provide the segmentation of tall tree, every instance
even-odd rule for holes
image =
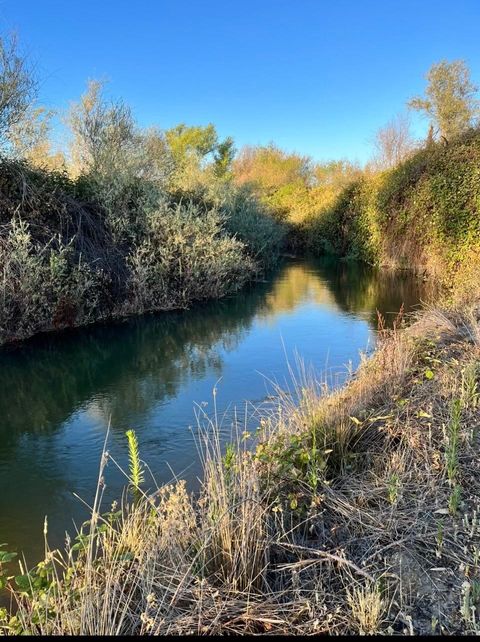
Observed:
[[[331,189],[335,192],[339,192],[361,175],[361,169],[359,165],[346,159],[318,162],[314,167],[315,185],[316,188],[327,190]]]
[[[172,175],[172,184],[177,188],[188,190],[212,180],[212,178],[223,179],[230,177],[232,163],[235,153],[234,142],[230,136],[220,141],[215,127],[212,123],[205,126],[188,126],[182,123],[165,131],[164,135],[167,146],[175,165],[175,169]]]
[[[268,206],[272,213],[279,219],[296,219],[302,216],[303,211],[309,202],[310,189],[314,182],[312,162],[309,157],[287,152],[271,144],[267,146],[243,147],[233,164],[233,174],[235,182],[239,185],[245,185]]]
[[[283,188],[294,185],[308,187],[312,181],[312,167],[310,158],[294,153],[289,153],[272,144],[265,146],[253,147],[247,146],[241,150],[234,163],[234,169],[235,179],[238,184],[250,184],[261,194],[268,196]]]
[[[205,126],[188,126],[182,123],[165,132],[165,137],[170,149],[176,160],[180,164],[193,156],[201,159],[214,151],[218,142],[217,133],[213,124]]]
[[[422,112],[428,116],[432,124],[436,126],[440,135],[447,140],[459,135],[474,124],[479,114],[479,102],[475,96],[479,88],[470,81],[470,72],[466,64],[462,59],[450,62],[442,61],[433,65],[427,73],[427,85],[424,97],[415,97],[409,101],[408,105],[413,109]]]

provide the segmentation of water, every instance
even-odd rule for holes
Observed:
[[[200,471],[195,443],[195,403],[201,404],[207,414],[212,410],[212,390],[217,383],[219,411],[227,411],[223,423],[225,435],[229,432],[234,405],[243,413],[246,401],[258,406],[272,393],[272,380],[284,385],[289,381],[288,362],[294,365],[296,352],[320,372],[327,372],[333,384],[342,382],[349,364],[354,368],[358,365],[360,352],[374,348],[377,309],[391,319],[403,302],[407,311],[415,307],[424,295],[422,284],[411,275],[378,272],[363,266],[328,260],[285,262],[272,277],[228,300],[202,305],[190,311],[166,313],[37,338],[20,346],[2,348],[0,358],[0,543],[8,542],[10,550],[24,551],[29,566],[43,557],[43,516],[48,515],[50,539],[54,545],[61,545],[66,530],[74,534],[74,522],[78,524],[86,518],[86,509],[74,494],[91,503],[96,485],[101,451],[109,424],[108,450],[121,466],[127,466],[125,430],[135,428],[142,453],[158,483],[170,481],[175,473],[194,485]],[[110,463],[106,472],[107,499],[118,498],[126,478]]]

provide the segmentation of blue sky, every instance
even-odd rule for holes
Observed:
[[[1,33],[16,30],[22,46],[34,63],[41,81],[41,101],[45,105],[64,108],[83,91],[87,78],[109,78],[109,93],[124,99],[132,107],[140,124],[169,127],[177,123],[202,124],[213,122],[222,136],[233,135],[237,145],[275,142],[282,147],[324,159],[344,157],[366,161],[374,132],[402,109],[410,96],[423,92],[424,74],[432,63],[444,59],[464,58],[471,68],[473,79],[480,83],[480,0],[235,0],[61,0],[0,0]],[[427,125],[417,117],[413,119],[414,130],[420,135]]]

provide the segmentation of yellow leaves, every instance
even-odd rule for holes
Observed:
[[[417,417],[422,418],[427,418],[431,419],[433,416],[425,411],[423,410],[419,410],[417,413]]]
[[[368,418],[368,423],[372,424],[378,421],[383,421],[394,418],[396,416],[393,414],[388,414],[386,415],[382,415],[371,417]],[[363,422],[356,417],[352,416],[349,416],[350,420],[355,424],[359,426],[363,425],[364,421]]]

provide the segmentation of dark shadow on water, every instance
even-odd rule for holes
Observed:
[[[333,257],[326,257],[320,260],[310,259],[312,263],[327,282],[338,306],[344,311],[355,314],[364,314],[375,330],[377,326],[377,310],[384,315],[387,327],[391,326],[402,305],[406,313],[411,313],[420,308],[421,301],[426,302],[432,298],[435,292],[433,284],[424,281],[410,272],[378,268],[355,262],[339,260]]]

